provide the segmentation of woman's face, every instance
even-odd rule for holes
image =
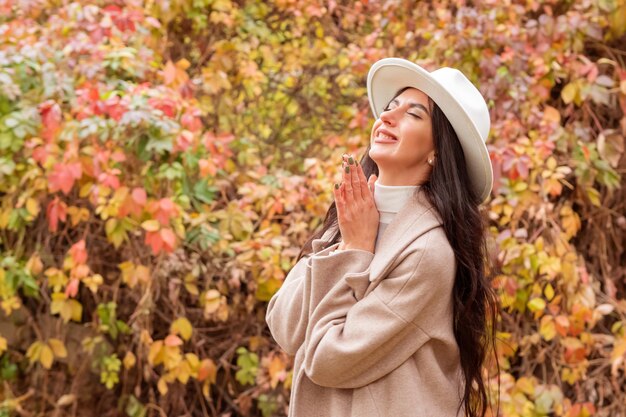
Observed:
[[[379,167],[379,180],[382,185],[414,185],[424,183],[429,177],[433,166],[428,164],[428,160],[435,157],[432,128],[430,105],[428,96],[416,88],[409,88],[393,99],[373,125],[370,141],[371,145],[369,154]]]

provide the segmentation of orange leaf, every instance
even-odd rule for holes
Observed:
[[[179,346],[183,344],[183,342],[177,335],[169,334],[164,340],[165,347],[166,346],[171,346],[169,347]]]
[[[198,375],[197,379],[201,382],[207,379],[212,383],[215,383],[216,379],[217,370],[214,362],[210,359],[203,359],[201,362],[200,367],[198,371]]]

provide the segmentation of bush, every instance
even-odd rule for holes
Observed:
[[[624,251],[624,138],[626,131],[625,1],[574,4],[562,1],[467,5],[463,2],[418,3],[409,8],[399,2],[177,0],[173,2],[0,2],[0,303],[1,414],[194,415],[285,415],[291,380],[291,360],[273,343],[264,323],[264,307],[296,259],[301,244],[320,223],[330,201],[341,153],[363,154],[372,122],[365,92],[365,75],[375,59],[398,55],[431,67],[457,66],[475,81],[489,102],[492,118],[490,149],[496,175],[494,194],[487,205],[497,287],[503,309],[498,327],[501,416],[562,416],[617,415],[626,401],[626,321]],[[498,385],[493,366],[487,366],[494,395]]]

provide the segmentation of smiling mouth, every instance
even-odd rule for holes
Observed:
[[[397,138],[386,133],[378,131],[375,137],[375,142],[382,143],[394,143],[398,141]]]

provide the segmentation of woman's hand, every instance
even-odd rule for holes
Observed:
[[[340,186],[335,185],[334,194],[337,209],[338,221],[342,239],[338,249],[359,249],[374,252],[379,222],[379,214],[374,201],[374,184],[377,175],[371,175],[368,182],[365,177],[361,167],[352,156],[343,155],[342,171],[343,180]]]

